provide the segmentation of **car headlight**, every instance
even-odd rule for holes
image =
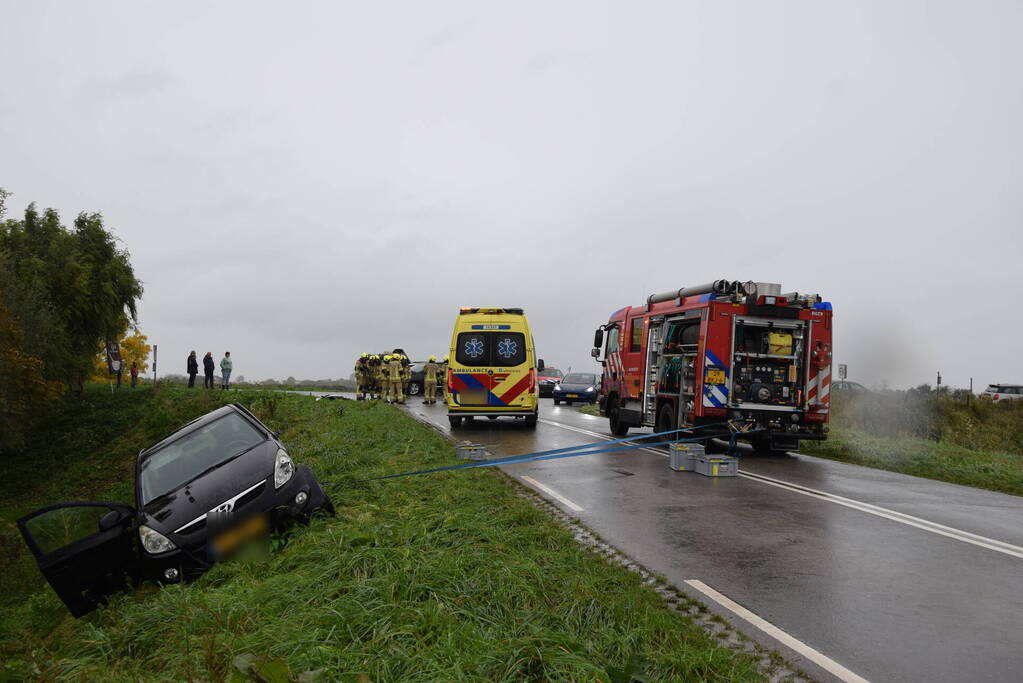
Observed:
[[[176,548],[175,544],[165,536],[159,532],[142,524],[139,528],[139,534],[141,542],[145,551],[150,554],[158,554],[167,552]]]
[[[276,456],[274,470],[274,477],[275,489],[279,488],[289,481],[295,473],[295,467],[293,461],[283,449],[278,449]]]
[[[591,393],[595,391],[595,387],[591,386],[586,389],[586,393]]]
[[[561,392],[561,388],[560,384],[555,384],[555,385],[553,389],[555,391]]]

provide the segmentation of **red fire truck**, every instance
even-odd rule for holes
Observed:
[[[793,451],[802,439],[825,440],[828,427],[832,353],[832,306],[817,294],[783,293],[779,284],[718,280],[707,284],[651,295],[643,305],[619,309],[595,333],[593,355],[603,366],[599,403],[614,435],[625,436],[630,427],[654,426],[656,432],[706,425],[706,430],[724,437],[736,433],[758,452]]]

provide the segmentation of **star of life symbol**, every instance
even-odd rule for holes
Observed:
[[[478,338],[471,338],[465,345],[465,351],[468,356],[475,359],[483,355],[484,351],[483,341]]]
[[[515,355],[517,350],[517,343],[511,339],[506,338],[498,343],[498,353],[503,357],[509,359]]]

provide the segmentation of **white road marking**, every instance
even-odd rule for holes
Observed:
[[[842,681],[850,683],[868,683],[865,679],[779,628],[700,581],[695,579],[685,580],[685,583],[763,632],[819,666]]]
[[[553,489],[528,476],[521,476],[521,479],[525,481],[532,486],[546,493],[557,500],[570,509],[575,512],[580,512],[585,509]]]
[[[763,475],[739,471],[739,475],[746,478],[847,507],[933,533],[1015,557],[1023,560],[1023,548],[1004,542],[943,525],[886,508],[786,482]]]
[[[1023,560],[1023,547],[1018,546],[930,521],[886,508],[758,474],[743,471],[739,469],[739,476],[796,493],[853,509],[932,533],[1018,558]],[[565,429],[589,435],[607,441],[613,440],[608,436],[588,430],[548,420],[540,421]],[[667,453],[648,448],[643,450],[668,458]]]

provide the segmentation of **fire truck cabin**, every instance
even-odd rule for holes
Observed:
[[[742,429],[739,438],[749,441],[757,452],[795,451],[802,439],[823,440],[827,435],[832,357],[832,306],[817,294],[783,293],[779,284],[718,280],[711,283],[649,296],[645,304],[617,310],[595,333],[593,354],[603,366],[599,403],[614,435],[623,437],[631,427],[653,427],[658,432],[708,424],[707,431],[729,437],[735,430],[727,421]]]

